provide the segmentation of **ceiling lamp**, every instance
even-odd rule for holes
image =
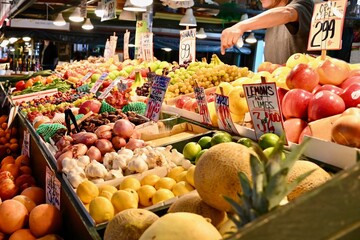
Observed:
[[[62,13],[59,13],[53,23],[54,25],[58,26],[62,26],[66,25],[66,21],[64,19],[62,15]]]
[[[126,0],[123,10],[135,12],[146,12],[146,8],[144,7],[139,7],[134,5],[129,1],[131,0]]]
[[[131,21],[136,21],[136,17],[135,12],[133,12],[124,10],[122,11],[121,12],[118,19],[120,20]]]
[[[206,31],[205,33],[204,28],[200,28],[198,32],[196,33],[196,37],[200,39],[205,39],[207,36]]]
[[[82,26],[83,29],[88,30],[92,30],[94,27],[91,22],[89,18],[88,17]]]
[[[9,43],[12,44],[14,43],[19,39],[15,37],[11,37],[10,39],[9,37]]]
[[[164,50],[166,52],[171,52],[173,50],[171,48],[165,47],[161,49]]]
[[[84,19],[85,18],[81,16],[81,12],[80,7],[76,7],[72,14],[70,15],[69,19],[74,22],[82,22]]]
[[[257,42],[257,39],[255,37],[253,32],[251,32],[249,36],[245,39],[245,43],[246,42],[250,44],[252,44]]]
[[[152,4],[153,2],[153,0],[130,0],[130,3],[135,6],[140,7],[146,7]]]
[[[5,47],[9,44],[9,40],[5,39],[1,42],[0,47]]]
[[[104,13],[104,10],[103,10],[101,1],[99,1],[97,6],[95,10],[95,15],[98,17],[102,17]]]
[[[32,39],[31,38],[27,36],[23,36],[25,37],[22,37],[22,40],[26,42],[28,42]]]
[[[192,8],[188,8],[188,10],[187,8],[185,14],[181,19],[181,20],[179,24],[181,26],[197,26],[196,19],[193,14],[193,12]]]

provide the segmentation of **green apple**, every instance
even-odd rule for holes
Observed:
[[[170,67],[170,63],[169,63],[166,61],[161,61],[161,62],[158,67],[160,69],[162,69]]]
[[[158,69],[154,72],[158,75],[162,75],[163,69],[159,69],[161,68]]]
[[[112,81],[113,80],[117,77],[116,73],[112,71],[112,73],[111,71],[108,75],[108,79],[109,77]]]
[[[93,83],[97,81],[100,77],[101,75],[97,73],[93,73],[95,74],[92,74],[91,78],[91,82],[93,82]]]
[[[129,74],[134,70],[134,66],[133,65],[130,65],[126,66],[122,69],[125,71]]]

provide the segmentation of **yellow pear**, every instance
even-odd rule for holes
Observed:
[[[243,87],[241,86],[236,86],[238,87],[234,87],[229,94],[229,108],[231,113],[238,115],[244,115],[247,111],[248,113],[248,107],[246,99],[244,93]]]

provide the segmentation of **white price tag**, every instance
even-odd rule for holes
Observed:
[[[130,33],[127,29],[124,35],[124,43],[123,48],[124,56],[124,60],[129,59],[129,49],[128,44],[129,46]]]
[[[123,77],[117,77],[116,79],[112,81],[110,85],[100,94],[101,95],[97,97],[100,99],[102,99],[106,98],[111,91],[120,81],[120,79]]]
[[[141,42],[141,56],[144,61],[151,62],[153,61],[153,33],[148,32],[146,33],[142,33]]]
[[[60,181],[56,178],[55,174],[47,165],[46,168],[46,179],[45,184],[46,202],[53,205],[60,210],[60,206],[61,200],[60,201],[61,189],[61,185]]]
[[[102,1],[103,5],[103,9],[104,13],[102,17],[101,16],[101,21],[111,20],[112,19],[116,18],[116,0],[104,0]]]
[[[108,75],[108,73],[103,73],[100,77],[95,83],[91,89],[90,90],[91,93],[96,94],[96,93],[102,84],[105,79]]]
[[[94,71],[91,71],[87,72],[87,73],[80,81],[81,84],[85,82],[93,75]]]
[[[219,127],[220,129],[232,132],[236,134],[238,134],[238,132],[232,120],[230,111],[229,106],[229,99],[227,96],[219,94],[215,94],[215,107],[219,122]]]
[[[191,62],[195,61],[196,57],[196,28],[192,29],[189,29],[180,31],[180,36],[179,55],[179,64],[182,64],[189,61]]]
[[[25,128],[23,135],[23,141],[22,145],[21,154],[29,157],[30,155],[30,134],[28,130],[26,129]]]
[[[195,86],[194,89],[195,98],[196,98],[198,104],[199,114],[201,115],[202,119],[202,123],[210,125],[212,125],[212,123],[208,107],[207,102],[205,91],[203,87]]]

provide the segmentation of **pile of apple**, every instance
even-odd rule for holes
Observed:
[[[321,57],[313,58],[306,55],[297,53],[290,57],[285,66],[291,68],[290,72],[286,75],[286,85],[289,89],[279,88],[278,92],[282,110],[285,121],[284,126],[288,141],[296,143],[300,143],[304,135],[311,135],[311,130],[308,123],[343,113],[347,109],[360,106],[360,69],[352,69],[352,65],[340,60],[328,57],[321,59]],[[360,128],[360,121],[358,121],[358,128]]]

